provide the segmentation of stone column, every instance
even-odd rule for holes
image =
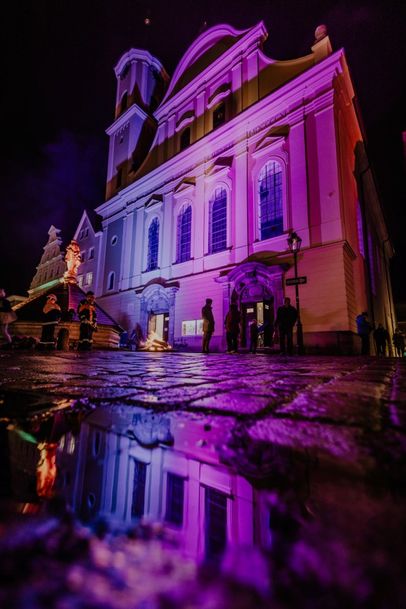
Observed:
[[[174,345],[175,335],[175,314],[176,308],[175,310],[176,295],[179,288],[175,287],[167,289],[169,309],[169,321],[168,336],[169,344]]]

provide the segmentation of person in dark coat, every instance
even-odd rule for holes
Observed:
[[[404,336],[401,331],[397,327],[393,335],[392,340],[395,348],[395,352],[398,357],[404,357],[405,345],[405,341]]]
[[[10,348],[12,343],[12,339],[8,331],[8,325],[17,319],[17,317],[15,313],[12,309],[11,305],[9,301],[6,297],[6,293],[4,289],[0,287],[0,326],[1,332],[4,337],[6,341],[7,348]]]
[[[357,332],[361,339],[361,355],[370,355],[370,340],[369,336],[371,332],[372,327],[368,320],[368,313],[364,311],[356,317]]]
[[[256,319],[254,319],[251,323],[249,327],[250,339],[250,347],[249,351],[255,354],[257,349],[258,343],[259,332],[260,332],[258,324]]]
[[[41,336],[38,346],[39,349],[51,350],[55,348],[56,339],[55,338],[55,329],[61,318],[61,309],[57,301],[57,297],[53,294],[48,294],[46,303],[43,308],[43,322]]]
[[[275,323],[275,327],[277,327],[279,331],[280,347],[280,353],[285,355],[287,347],[287,353],[292,356],[293,352],[293,328],[297,320],[297,309],[290,304],[290,298],[286,297],[284,300],[284,305],[278,308]]]
[[[97,319],[94,294],[91,290],[86,293],[86,298],[81,300],[78,306],[78,314],[80,321],[80,330],[78,346],[78,350],[83,351],[87,351],[92,348],[93,340],[93,333],[97,328]]]
[[[389,332],[385,329],[381,323],[379,323],[377,328],[373,331],[373,336],[375,343],[377,356],[386,356],[386,347],[389,342]]]
[[[144,341],[144,338],[141,326],[139,323],[136,323],[132,332],[129,339],[129,345],[132,351],[134,347],[136,351],[141,345]]]
[[[225,319],[225,323],[227,346],[227,353],[236,353],[238,350],[238,338],[240,330],[240,320],[241,318],[240,313],[236,304],[231,304],[228,312]]]
[[[214,331],[215,325],[214,318],[212,310],[212,299],[208,298],[205,305],[202,309],[203,328],[203,332],[202,353],[209,353],[209,348],[211,337]]]

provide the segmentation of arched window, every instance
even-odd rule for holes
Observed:
[[[221,102],[221,103],[217,105],[213,112],[213,129],[217,128],[219,126],[225,122],[226,117],[226,113],[225,102]]]
[[[158,218],[154,218],[151,223],[149,227],[148,234],[148,249],[147,268],[147,272],[158,268],[158,260],[159,238],[159,222]]]
[[[188,127],[183,130],[180,136],[180,150],[184,150],[185,149],[190,145],[191,133],[190,128]]]
[[[114,289],[115,275],[115,274],[113,271],[109,273],[108,277],[107,286],[107,290],[109,291]]]
[[[178,216],[177,227],[177,262],[183,262],[189,260],[191,256],[191,231],[192,209],[190,204],[185,204],[182,208]]]
[[[215,253],[226,249],[227,245],[227,194],[225,188],[221,187],[217,187],[210,201],[209,214],[209,253]]]
[[[259,195],[259,229],[260,239],[263,240],[277,236],[283,233],[283,201],[282,178],[282,166],[276,161],[270,161],[261,170],[258,181]]]

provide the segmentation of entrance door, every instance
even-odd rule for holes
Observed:
[[[242,303],[241,307],[242,317],[242,323],[241,346],[246,348],[249,344],[249,329],[251,322],[256,318],[258,325],[262,331],[258,340],[258,347],[272,347],[272,341],[274,314],[273,299],[256,302],[252,302]]]
[[[152,332],[156,333],[158,339],[164,341],[168,342],[169,332],[169,313],[161,313],[157,314],[151,313],[149,318],[148,329],[148,334],[151,334]]]

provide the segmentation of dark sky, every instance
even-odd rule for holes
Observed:
[[[6,15],[2,9],[2,82],[1,113],[2,119],[1,164],[0,283],[10,293],[25,293],[38,263],[51,223],[61,229],[65,244],[70,240],[84,207],[94,208],[103,201],[107,159],[107,137],[104,132],[113,120],[115,97],[115,79],[113,68],[122,53],[131,47],[146,48],[162,62],[171,75],[180,58],[204,27],[225,22],[243,30],[263,19],[269,31],[265,52],[276,59],[287,59],[307,54],[313,42],[315,26],[326,23],[334,49],[345,47],[365,125],[368,144],[397,256],[392,266],[396,297],[406,300],[404,275],[405,247],[405,222],[399,221],[405,204],[404,165],[401,133],[405,129],[405,1],[312,0],[297,2],[286,0],[204,0],[200,3],[180,0],[150,2],[134,0],[39,0],[10,2]],[[151,21],[150,27],[143,24],[147,15]]]

